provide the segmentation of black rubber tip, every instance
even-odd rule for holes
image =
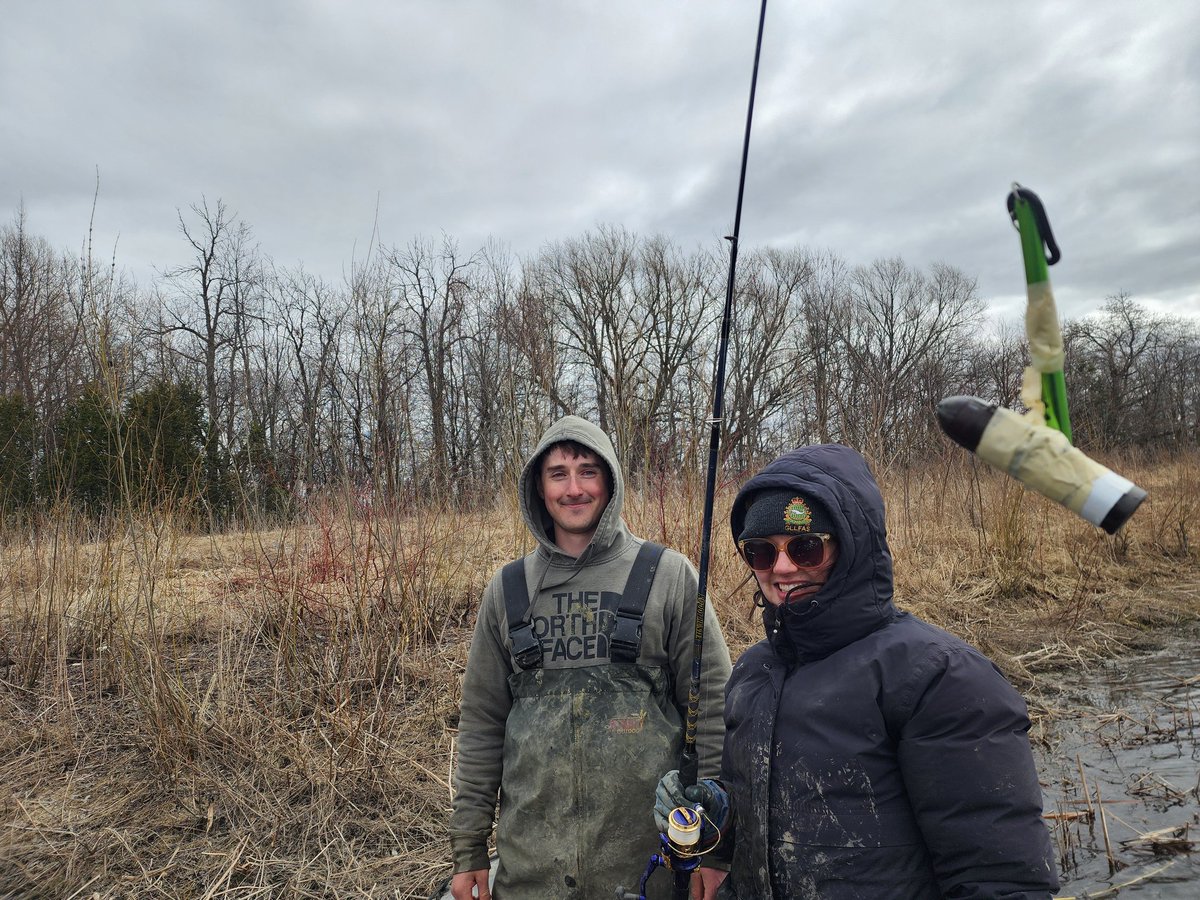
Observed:
[[[996,409],[996,404],[989,404],[977,397],[959,395],[943,399],[936,408],[936,413],[939,424],[944,433],[958,444],[971,451],[975,451],[985,430],[990,422]]]
[[[1101,524],[1102,529],[1110,534],[1115,534],[1130,517],[1147,497],[1147,492],[1137,486],[1133,486],[1116,502],[1106,515]]]

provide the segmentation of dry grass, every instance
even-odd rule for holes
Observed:
[[[34,531],[2,535],[0,610],[0,897],[423,897],[448,868],[445,833],[459,685],[475,603],[490,573],[530,544],[513,500],[505,498],[492,510],[385,513],[345,497],[315,508],[307,524],[279,530],[200,537],[153,516],[99,531],[61,516]],[[1200,556],[1193,524],[1200,512],[1200,455],[1157,462],[1106,461],[1152,493],[1122,534],[1113,539],[958,454],[925,470],[883,478],[900,603],[987,650],[1024,687],[1043,672],[1152,642],[1157,630],[1200,617]],[[698,556],[702,498],[695,481],[661,481],[629,496],[625,513],[635,531]],[[709,589],[735,653],[759,636],[749,593],[723,526],[735,485],[720,490]]]

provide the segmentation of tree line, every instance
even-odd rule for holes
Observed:
[[[162,271],[149,288],[136,286],[114,264],[58,251],[27,229],[23,208],[0,231],[0,502],[9,512],[60,499],[99,512],[127,502],[198,501],[217,520],[247,508],[283,514],[324,486],[352,483],[387,497],[432,495],[466,503],[511,481],[544,427],[565,412],[588,416],[610,433],[634,481],[698,466],[698,445],[708,434],[714,360],[727,273],[724,247],[683,249],[664,236],[643,236],[605,225],[518,259],[496,242],[466,253],[449,236],[372,249],[338,284],[274,264],[226,204],[201,201],[178,215],[183,263]],[[932,410],[943,396],[967,393],[1015,407],[1027,358],[1022,325],[990,327],[974,277],[946,263],[918,269],[895,257],[855,266],[834,252],[794,247],[741,254],[727,368],[723,464],[738,472],[789,445],[832,440],[858,447],[878,466],[917,465],[944,447]],[[1152,312],[1126,294],[1116,293],[1093,315],[1063,322],[1075,440],[1092,451],[1195,445],[1200,437],[1200,325]]]

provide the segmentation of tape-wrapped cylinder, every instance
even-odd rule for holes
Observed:
[[[1059,322],[1050,282],[1044,281],[1027,285],[1026,329],[1032,368],[1039,373],[1059,372],[1063,371],[1065,355]]]
[[[992,465],[1006,472],[1032,490],[1062,505],[1111,534],[1119,529],[1146,497],[1145,491],[1085,455],[1059,431],[1030,421],[1019,414],[995,404],[988,404],[978,398],[958,396],[944,399],[936,409],[940,425],[947,435]]]

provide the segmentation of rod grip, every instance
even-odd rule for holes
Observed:
[[[680,782],[685,787],[690,787],[698,783],[698,754],[693,750],[686,750],[681,754],[680,773]]]

